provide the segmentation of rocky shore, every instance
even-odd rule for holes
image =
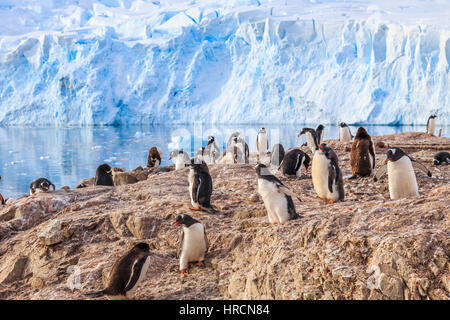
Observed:
[[[102,289],[115,260],[138,241],[146,241],[152,248],[152,262],[146,277],[135,293],[138,299],[450,299],[450,166],[432,166],[433,155],[439,151],[450,151],[450,139],[411,132],[407,133],[372,137],[376,146],[377,162],[384,158],[388,147],[398,146],[431,169],[432,178],[416,171],[420,197],[390,201],[386,177],[376,183],[370,178],[351,180],[345,179],[345,201],[329,205],[315,195],[310,174],[301,178],[287,178],[273,172],[303,200],[293,199],[300,219],[273,226],[268,222],[265,208],[258,194],[253,153],[250,164],[209,165],[214,187],[212,202],[219,212],[215,215],[189,210],[188,169],[174,171],[173,166],[156,169],[140,169],[118,174],[116,187],[89,187],[69,190],[65,189],[20,198],[0,207],[0,299],[86,299],[84,293]],[[181,276],[175,256],[180,229],[172,225],[179,213],[188,213],[205,224],[210,244],[205,267],[190,266],[188,275]],[[336,151],[345,177],[351,174],[349,162],[351,144],[328,139],[327,143]]]

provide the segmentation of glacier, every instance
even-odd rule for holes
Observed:
[[[0,125],[117,125],[202,122],[211,123],[314,123],[335,124],[342,121],[352,124],[425,124],[430,114],[437,113],[440,125],[450,125],[450,6],[448,0],[379,1],[285,0],[234,0],[230,1],[142,0],[66,0],[62,1],[2,0],[0,7]]]

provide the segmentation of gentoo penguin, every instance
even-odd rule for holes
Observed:
[[[319,146],[317,135],[315,130],[311,128],[303,128],[301,132],[297,135],[300,136],[304,134],[305,134],[306,139],[307,143],[306,141],[307,146],[311,149],[313,155],[318,148],[318,144]]]
[[[295,196],[292,191],[287,188],[278,178],[274,176],[264,164],[258,163],[255,168],[257,174],[258,192],[262,198],[268,215],[269,222],[273,224],[280,223],[299,218],[298,214],[296,213],[294,204],[291,196]]]
[[[435,118],[438,116],[436,115],[432,115],[428,118],[427,125],[426,133],[431,136],[434,136],[435,126]]]
[[[55,192],[55,185],[47,179],[45,178],[39,178],[31,183],[29,189],[30,195],[41,192],[46,192],[50,191],[51,187]]]
[[[257,136],[257,140],[256,143],[258,155],[259,159],[260,159],[266,155],[269,147],[268,139],[266,131],[264,127],[262,127],[259,132]]]
[[[375,167],[375,162],[376,156],[375,151],[374,144],[370,136],[367,132],[363,127],[359,127],[353,142],[350,155],[350,162],[352,170],[352,178],[356,178],[358,176],[362,176],[362,177],[371,175]]]
[[[114,186],[112,171],[111,167],[107,164],[102,164],[97,168],[96,173],[95,181],[94,185],[97,185]]]
[[[183,229],[180,235],[178,245],[177,256],[180,260],[180,266],[179,268],[182,274],[186,274],[187,272],[189,262],[197,262],[198,266],[204,266],[204,261],[205,255],[208,250],[209,244],[204,226],[197,220],[186,214],[180,214],[176,219],[174,226],[182,225]]]
[[[226,152],[228,153],[229,152],[233,153],[236,158],[236,162],[239,163],[249,163],[249,149],[248,145],[242,137],[241,137],[239,132],[236,132],[232,134],[227,143],[227,148]]]
[[[147,161],[147,166],[148,168],[155,167],[159,166],[161,164],[161,160],[162,152],[157,149],[157,147],[152,147],[149,151]]]
[[[325,128],[321,123],[316,129],[317,143],[320,144],[322,143],[324,136],[324,128]]]
[[[301,170],[307,172],[310,165],[311,159],[306,153],[299,149],[293,149],[288,152],[285,156],[280,166],[281,171],[283,175],[295,175],[299,178],[301,175]]]
[[[433,165],[445,165],[450,164],[450,153],[448,152],[438,152],[438,153],[434,155]]]
[[[120,299],[125,300],[130,298],[140,282],[143,280],[146,275],[150,262],[151,253],[149,245],[146,243],[138,243],[115,263],[110,273],[107,287],[103,290],[96,292],[86,294],[87,296],[94,297],[99,297],[105,295],[110,300],[118,300]]]
[[[337,157],[333,150],[327,144],[321,144],[318,149],[314,154],[312,162],[312,177],[314,189],[320,198],[325,199],[329,204],[339,200],[344,200],[344,194],[343,177],[337,161]]]
[[[205,149],[204,154],[205,155],[207,155],[207,159],[204,161],[212,164],[217,162],[220,157],[220,150],[217,142],[213,136],[209,136],[208,139],[208,143]]]
[[[347,124],[343,122],[342,121],[339,125],[339,141],[342,142],[348,142],[352,140],[353,136]]]
[[[280,144],[275,144],[272,149],[270,162],[271,164],[276,166],[279,167],[285,155],[285,151],[282,145]]]
[[[181,150],[175,149],[170,153],[169,160],[172,160],[175,164],[175,170],[179,170],[183,168],[190,163],[190,159],[189,155],[185,152]]]
[[[209,172],[207,164],[203,161],[200,162],[198,159],[193,158],[189,164],[190,168],[189,175],[189,190],[191,201],[192,206],[191,210],[200,210],[202,209],[212,213],[214,210],[211,205],[210,201],[213,187],[212,179]]]
[[[430,178],[432,176],[431,172],[422,164],[412,159],[400,148],[392,148],[387,151],[387,156],[384,164],[379,168],[374,177],[374,181],[379,180],[387,171],[390,197],[393,200],[411,197],[418,196],[418,185],[413,167],[421,170],[427,174]]]

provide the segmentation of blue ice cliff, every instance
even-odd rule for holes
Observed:
[[[218,123],[325,123],[424,124],[431,113],[437,113],[442,124],[450,124],[450,13],[448,1],[367,1],[295,1],[279,0],[198,1],[88,0],[44,1],[0,1],[0,125],[57,125],[183,123],[198,121]]]

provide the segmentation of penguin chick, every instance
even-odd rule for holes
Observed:
[[[296,213],[294,204],[291,196],[298,197],[282,183],[278,178],[274,176],[264,164],[258,163],[255,168],[257,174],[258,192],[262,198],[268,215],[269,222],[273,224],[280,223],[299,218],[299,215]]]
[[[387,151],[385,163],[379,168],[374,177],[374,181],[378,181],[384,174],[388,173],[388,182],[390,197],[393,200],[417,196],[419,195],[417,182],[415,173],[413,168],[421,170],[430,177],[432,176],[431,172],[422,164],[411,158],[400,148],[392,148]]]
[[[97,168],[96,173],[95,181],[94,185],[114,186],[112,171],[111,167],[107,164],[102,164]]]
[[[363,127],[359,127],[352,145],[350,157],[350,163],[352,170],[352,178],[356,178],[358,176],[362,176],[362,177],[371,175],[375,167],[376,156],[375,151],[374,144],[370,136],[367,132]]]
[[[114,265],[110,273],[107,287],[103,290],[87,294],[85,295],[93,298],[105,295],[108,300],[129,299],[135,290],[146,275],[150,262],[150,258],[151,254],[149,244],[141,242],[137,244],[117,261]]]
[[[178,243],[177,257],[179,258],[180,264],[179,268],[182,274],[186,274],[187,272],[189,262],[197,262],[198,266],[204,266],[204,259],[209,247],[209,244],[204,226],[197,220],[186,214],[180,214],[176,219],[174,225],[182,225],[183,229],[180,235]]]
[[[52,191],[55,191],[55,185],[47,179],[45,178],[39,178],[31,183],[29,189],[30,195],[33,195],[34,193],[45,192],[51,191],[50,189],[52,188],[53,190]]]
[[[207,159],[204,161],[210,164],[216,163],[219,160],[220,156],[220,152],[219,147],[217,142],[213,136],[209,136],[208,139],[208,143],[205,149],[204,154],[205,155],[207,155]]]
[[[344,194],[343,177],[337,161],[337,157],[333,150],[327,144],[321,144],[316,152],[315,152],[312,163],[312,177],[314,189],[320,198],[324,199],[329,203],[333,203],[339,200],[344,200]]]
[[[198,159],[193,158],[189,164],[190,168],[189,173],[189,190],[191,201],[192,206],[191,210],[200,210],[202,209],[213,214],[215,211],[210,202],[211,196],[213,189],[212,178],[211,178],[207,164],[203,161],[200,162]]]
[[[161,166],[160,165],[161,163],[162,152],[160,151],[158,151],[157,147],[152,147],[149,151],[147,159],[147,166],[148,168]]]

